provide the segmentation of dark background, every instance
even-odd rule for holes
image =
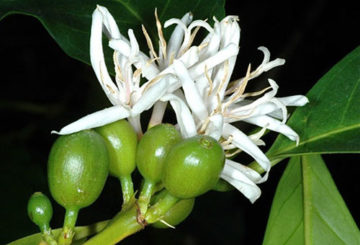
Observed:
[[[109,105],[95,78],[91,67],[70,58],[62,51],[37,20],[29,16],[11,15],[0,21],[0,54],[1,60],[0,119],[0,183],[2,195],[0,205],[0,244],[37,232],[36,227],[27,219],[26,206],[28,197],[35,191],[42,191],[47,194],[46,165],[48,152],[56,136],[48,134],[51,130],[60,128],[70,122],[86,114]],[[325,74],[334,64],[359,45],[360,8],[349,1],[332,1],[317,0],[301,3],[289,1],[285,3],[246,1],[228,1],[226,5],[227,14],[238,15],[240,19],[241,33],[240,52],[237,63],[237,68],[233,78],[237,78],[243,75],[249,62],[256,66],[263,57],[256,47],[263,45],[269,48],[273,58],[281,57],[286,59],[286,65],[275,69],[258,79],[260,84],[268,77],[275,79],[280,86],[279,95],[305,94],[321,76]],[[125,240],[125,244],[261,244],[272,200],[277,183],[286,164],[282,163],[274,167],[268,181],[261,185],[263,195],[253,206],[238,192],[219,193],[211,192],[199,198],[192,214],[183,224],[178,226],[175,231],[147,229],[135,236]],[[359,155],[328,155],[325,159],[335,181],[357,224],[360,222],[358,173],[359,175]],[[79,224],[83,225],[110,218],[120,207],[121,203],[119,183],[110,177],[102,195],[94,205],[80,212]],[[53,228],[62,225],[63,209],[54,203],[55,213],[52,223]]]

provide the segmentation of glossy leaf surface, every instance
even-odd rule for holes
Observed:
[[[155,8],[157,8],[159,18],[162,23],[171,18],[180,18],[186,13],[191,11],[196,19],[210,19],[214,16],[221,19],[224,15],[224,0],[212,0],[208,1],[204,0],[171,0],[167,1],[157,0],[152,1],[142,0],[124,1],[126,0],[106,0],[102,1],[90,0],[75,1],[65,0],[54,1],[38,0],[30,0],[26,1],[18,0],[2,0],[0,4],[0,20],[7,15],[16,13],[30,15],[35,17],[42,23],[49,33],[66,53],[72,57],[89,64],[89,50],[90,30],[92,14],[97,4],[107,7],[116,20],[121,32],[126,36],[129,28],[134,29],[135,35],[139,38],[140,46],[143,50],[147,46],[140,27],[143,23],[153,40],[157,40],[156,28],[154,14]],[[163,30],[166,37],[172,28]],[[112,55],[107,59],[112,61]]]
[[[299,134],[300,138],[300,142],[298,146],[293,142],[280,135],[267,154],[271,160],[282,159],[289,156],[307,154],[336,153],[360,153],[360,143],[359,139],[360,131],[360,108],[359,104],[360,100],[360,47],[358,47],[332,68],[327,74],[323,76],[309,92],[307,96],[310,102],[308,105],[298,108],[292,115],[287,124]]]
[[[268,245],[277,244],[275,245],[320,244],[360,244],[360,233],[335,184],[320,155],[311,155],[309,156],[295,157],[291,159],[280,181],[274,198],[263,244]]]

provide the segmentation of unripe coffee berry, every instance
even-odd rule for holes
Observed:
[[[158,221],[152,224],[155,228],[163,228],[161,229],[169,228],[169,225],[174,226],[178,225],[179,224],[187,218],[190,214],[194,206],[195,201],[195,197],[190,199],[185,199],[181,200],[174,205],[162,218],[161,220],[165,222]]]
[[[172,147],[166,158],[162,180],[166,189],[173,195],[183,199],[196,197],[212,189],[216,184],[224,165],[225,157],[222,147],[214,138],[204,135],[197,136],[185,139]]]
[[[137,143],[137,136],[135,131],[128,121],[124,120],[120,120],[103,126],[95,129],[105,140],[109,154],[110,162],[109,168],[110,174],[117,177],[126,176],[130,175],[134,170],[136,166],[135,160]]]
[[[48,181],[50,190],[53,197],[59,204],[66,208],[79,209],[90,205],[98,198],[103,188],[108,175],[109,159],[105,143],[101,136],[93,130],[85,130],[70,135],[60,136],[54,144],[51,150],[48,163]]]
[[[28,202],[27,209],[28,215],[32,222],[34,222],[40,229],[42,233],[47,232],[48,232],[50,228],[49,224],[53,214],[53,211],[51,203],[47,196],[40,192],[35,192],[30,198]]]
[[[164,162],[165,158],[172,146],[181,140],[181,136],[174,126],[169,124],[160,124],[149,129],[144,135],[141,139],[138,146],[136,158],[137,163],[137,167],[142,175],[146,180],[151,182],[155,184],[161,180]]]

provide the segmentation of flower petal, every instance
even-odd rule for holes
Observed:
[[[242,172],[245,175],[252,181],[255,183],[257,183],[261,182],[262,176],[257,172],[251,168],[234,161],[230,160],[231,159],[226,159],[226,164],[237,170]]]
[[[265,176],[262,179],[262,181],[266,181],[268,174],[269,170],[270,172],[271,165],[269,160],[266,156],[256,145],[250,138],[238,129],[235,127],[227,123],[224,124],[223,133],[223,137],[226,139],[232,136],[232,144],[236,146],[254,158],[259,164],[266,172]]]
[[[104,91],[107,97],[108,97],[112,104],[117,104],[117,98],[118,90],[113,82],[107,70],[105,62],[102,44],[102,39],[103,23],[105,26],[105,22],[114,30],[115,34],[120,34],[116,32],[116,28],[112,26],[113,21],[105,19],[107,18],[114,20],[113,19],[106,9],[100,6],[98,6],[96,10],[93,12],[92,21],[90,41],[90,57],[91,63],[98,80]]]
[[[97,12],[102,16],[102,22],[106,29],[105,32],[106,30],[105,34],[111,39],[117,39],[121,38],[121,35],[115,20],[108,10],[105,7],[98,5],[94,13]]]
[[[115,38],[109,40],[109,47],[117,51],[122,55],[126,57],[131,59],[131,63],[134,63],[137,69],[141,68],[143,76],[150,80],[154,78],[160,72],[156,65],[152,62],[149,57],[139,50],[138,44],[134,34],[131,28],[128,33],[130,41],[120,34],[120,38],[115,39]],[[134,56],[136,53],[136,59]]]
[[[193,46],[185,52],[180,58],[179,56],[179,60],[184,63],[185,67],[190,67],[195,64],[199,61],[199,48],[195,46]]]
[[[161,98],[161,101],[169,101],[175,112],[178,124],[180,128],[180,131],[183,137],[186,138],[194,136],[197,134],[196,126],[190,111],[184,101],[177,96],[173,94],[167,94]]]
[[[204,75],[205,67],[208,69],[211,69],[217,65],[221,64],[222,63],[232,57],[237,56],[239,49],[238,45],[232,44],[231,44],[220,50],[214,55],[208,58],[201,62],[196,64],[189,68],[189,72],[190,76],[194,79],[196,79],[201,76]]]
[[[248,101],[240,100],[236,107],[238,107],[232,109],[231,113],[237,114],[242,112],[245,111],[253,111],[258,107],[263,104],[271,101],[275,96],[277,92],[279,87],[275,81],[271,79],[268,79],[268,83],[269,82],[272,89],[272,90],[266,93],[261,97],[255,100],[248,103]],[[228,100],[231,99],[230,97]],[[242,114],[238,115],[240,116]]]
[[[174,64],[174,70],[176,74],[179,78],[182,84],[182,88],[183,88],[186,99],[187,102],[190,108],[197,118],[201,121],[206,119],[208,115],[208,113],[205,105],[196,86],[195,85],[183,63],[181,61],[175,60],[173,66]]]
[[[210,87],[210,82],[213,83],[212,75],[214,69],[205,69],[203,75],[197,78],[196,79],[196,85],[201,95],[204,99],[210,95],[213,91],[212,84]],[[220,43],[220,38],[218,34],[217,33],[213,33],[211,37],[209,37],[210,41],[209,41],[207,46],[202,50],[200,52],[199,56],[200,56],[199,60],[204,60],[210,57],[215,54],[218,50]]]
[[[147,90],[144,91],[142,95],[132,108],[131,112],[133,116],[138,115],[144,111],[150,109],[163,95],[167,93],[168,82],[167,77],[166,75],[154,84],[150,86]]]
[[[227,16],[222,20],[221,21],[219,26],[221,30],[221,47],[225,47],[231,43],[238,45],[239,45],[240,37],[240,28],[238,22],[238,16],[234,16],[230,15],[231,16]]]
[[[267,128],[265,127],[264,126],[261,130],[248,136],[256,145],[264,146],[266,145],[264,141],[260,139],[262,138],[261,137],[265,134]]]
[[[256,75],[259,75],[272,69],[275,67],[280,66],[285,64],[285,60],[280,58],[278,58],[272,61],[270,61],[270,54],[269,50],[265,47],[264,46],[260,46],[259,48],[258,46],[258,50],[262,51],[264,55],[264,58],[262,63],[257,69],[259,73]]]
[[[113,39],[109,41],[109,47],[117,51],[121,50],[121,54],[127,57],[129,57],[131,52],[131,48],[128,42],[125,41],[120,39]]]
[[[186,26],[192,21],[193,15],[189,12],[182,17],[181,22],[185,25],[177,25],[172,33],[170,38],[168,42],[167,51],[168,54],[170,59],[172,58],[170,57],[177,58],[178,52],[180,48],[181,44],[183,40],[185,29],[186,31]],[[170,19],[163,24],[166,29],[169,25],[174,24],[178,24],[172,20],[174,20],[175,19]]]
[[[83,117],[72,123],[62,128],[59,132],[54,131],[50,132],[58,134],[63,135],[71,134],[79,131],[98,127],[114,122],[121,119],[129,117],[130,113],[128,109],[118,105],[116,106],[110,107],[96,112]]]
[[[244,110],[238,110],[243,106],[248,105],[253,101],[249,101],[245,100],[240,103],[234,104],[230,106],[229,107],[227,111],[228,114],[234,116],[233,118],[231,117],[229,118],[229,122],[233,122],[238,121],[250,116],[253,117],[264,115],[266,115],[275,111],[279,110],[279,108],[275,104],[271,102],[267,102],[256,106],[253,108],[248,108]],[[241,119],[236,119],[239,118]]]
[[[141,115],[139,115],[132,117],[133,116],[129,116],[128,119],[129,122],[133,127],[138,136],[140,136],[139,139],[143,134],[141,125],[140,116]]]
[[[189,68],[187,66],[190,77],[194,80],[204,75],[205,67],[209,69],[211,69],[215,66],[225,61],[229,58],[233,56],[236,56],[238,52],[238,46],[232,44],[221,50],[214,55],[203,61],[195,64]],[[172,92],[180,88],[181,87],[181,83],[177,79],[173,77],[169,77],[169,86],[172,87],[168,89],[168,92]],[[158,74],[160,76],[165,75],[170,73],[174,73],[174,70],[173,65],[171,65],[165,69]],[[186,65],[186,63],[183,64]]]
[[[299,138],[298,134],[288,126],[280,121],[265,115],[262,116],[260,116],[248,118],[244,119],[244,121],[258,126],[261,127],[265,127],[270,130],[281,133],[293,141],[296,141],[298,145]]]
[[[269,101],[275,104],[281,112],[281,116],[280,117],[278,117],[282,119],[282,123],[285,124],[288,116],[288,114],[287,110],[286,105],[284,105],[281,101],[276,98],[273,98]]]
[[[276,97],[268,101],[261,104],[258,100],[253,104],[253,101],[247,100],[243,100],[235,104],[230,105],[227,109],[227,114],[235,116],[235,118],[230,118],[226,121],[230,122],[234,122],[243,119],[236,119],[236,117],[242,118],[247,117],[251,114],[251,117],[254,117],[264,115],[269,115],[276,118],[283,120],[284,118],[284,108],[281,114],[281,109],[278,105],[274,100],[275,99],[279,102],[285,106],[303,106],[309,102],[309,101],[305,96],[301,95],[293,95],[295,96],[281,97]],[[247,105],[252,105],[251,108]]]
[[[151,117],[149,121],[149,123],[148,127],[150,128],[156,125],[161,124],[164,116],[165,110],[166,112],[167,102],[159,101],[157,101],[154,105]]]
[[[226,16],[220,23],[221,35],[221,39],[220,48],[223,48],[231,44],[239,46],[240,36],[240,28],[238,22],[238,16]],[[237,56],[234,56],[228,59],[227,68],[225,73],[223,68],[218,70],[222,72],[217,72],[214,78],[214,84],[220,83],[218,84],[223,83],[222,88],[219,92],[220,98],[222,99],[231,77],[231,75],[235,66]],[[225,81],[224,79],[225,76]]]
[[[111,39],[109,42],[109,47],[115,50],[120,52],[121,54],[122,55],[130,59],[131,63],[135,62],[134,56],[135,58],[139,53],[139,46],[133,31],[132,29],[128,29],[128,34],[130,41],[124,38],[120,39]]]
[[[155,66],[153,62],[151,62],[150,58],[140,51],[138,53],[136,59],[134,59],[131,56],[132,50],[131,46],[126,46],[127,41],[123,40],[110,40],[109,42],[109,46],[123,55],[127,57],[131,57],[134,60],[132,61],[137,69],[141,69],[141,73],[146,79],[151,80],[158,75],[160,71],[159,70],[156,65]]]
[[[292,96],[282,97],[276,98],[279,100],[284,104],[287,106],[302,106],[306,105],[309,101],[307,97],[302,95],[294,95]]]
[[[223,114],[214,114],[216,115],[212,115],[209,119],[209,123],[206,129],[205,134],[210,136],[217,140],[219,140],[222,134],[223,127],[224,123],[224,119],[222,115]]]
[[[237,189],[246,197],[249,199],[251,203],[253,203],[260,197],[261,193],[261,191],[259,187],[240,169],[229,162],[230,160],[227,159],[223,170],[220,176],[221,178],[225,180],[232,185]]]

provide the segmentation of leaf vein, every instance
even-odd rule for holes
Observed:
[[[347,244],[341,236],[331,227],[329,223],[322,215],[322,214],[318,208],[319,207],[313,206],[314,208],[313,207],[314,214],[316,214],[323,222],[336,237],[345,244]]]
[[[171,0],[167,0],[164,7],[163,8],[159,16],[160,19],[162,19],[164,15],[165,14],[167,9],[168,9],[169,5],[169,4]]]
[[[280,150],[283,152],[288,152],[296,148],[297,147],[313,142],[320,139],[332,136],[338,134],[355,129],[360,128],[360,123],[356,123],[358,124],[350,125],[351,126],[341,128],[326,132],[326,133],[310,138],[306,140],[301,141],[298,146],[294,145],[296,146],[293,145],[287,148]],[[273,155],[281,155],[281,153],[276,153]]]
[[[290,198],[292,197],[297,190],[301,184],[300,181],[294,188],[290,194],[288,196],[283,202],[281,206],[279,208],[279,213],[281,213],[281,211]]]
[[[285,242],[283,243],[286,244],[289,242],[289,241],[300,228],[303,223],[304,222],[299,222],[299,223],[291,234],[289,234],[289,236]]]
[[[344,120],[350,105],[354,96],[355,92],[356,90],[357,92],[357,88],[360,83],[360,77],[355,84],[349,97],[348,98],[342,114],[342,117],[339,124],[341,125],[342,124]]]
[[[130,4],[125,3],[123,0],[116,0],[116,2],[118,2],[124,6],[129,12],[130,13],[137,19],[142,23],[144,22],[142,18],[130,5]]]

